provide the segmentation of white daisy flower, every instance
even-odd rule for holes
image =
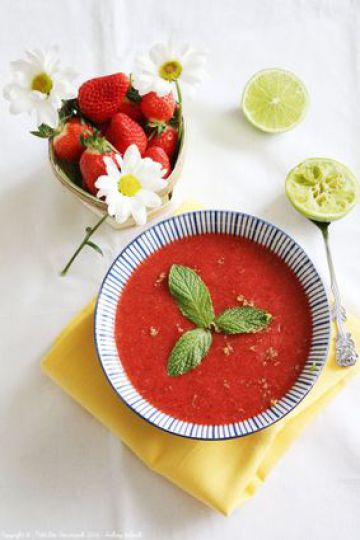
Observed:
[[[167,95],[171,90],[171,83],[178,80],[187,85],[192,86],[197,84],[204,78],[205,72],[204,68],[206,61],[206,57],[204,53],[196,50],[189,45],[175,45],[171,39],[167,44],[158,44],[152,47],[148,55],[139,55],[134,62],[136,67],[133,74],[133,85],[139,91],[140,95],[144,95],[150,92],[155,92],[160,96]]]
[[[56,48],[52,48],[45,52],[39,49],[26,51],[26,59],[21,59],[11,62],[12,76],[11,82],[4,87],[4,97],[10,101],[10,113],[15,114],[26,112],[30,113],[35,109],[37,120],[37,125],[44,123],[52,127],[56,127],[58,122],[58,110],[61,106],[61,100],[70,98],[76,95],[71,83],[77,74],[73,70],[61,67]]]
[[[97,198],[105,197],[105,201],[108,206],[108,214],[114,217],[118,223],[124,223],[131,214],[138,225],[145,225],[147,216],[146,208],[158,208],[161,204],[161,200],[157,193],[167,185],[167,181],[162,178],[166,171],[162,169],[160,164],[149,158],[142,158],[137,146],[133,144],[128,147],[123,157],[118,154],[114,155],[120,170],[116,165],[113,159],[109,157],[104,157],[107,174],[99,177],[94,185],[98,188]]]

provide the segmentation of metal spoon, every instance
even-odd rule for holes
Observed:
[[[331,282],[331,288],[333,296],[332,316],[335,321],[337,329],[336,344],[336,360],[339,365],[345,367],[351,366],[355,364],[359,357],[355,349],[355,343],[350,333],[346,331],[344,324],[346,317],[346,311],[342,305],[338,285],[336,279],[335,271],[329,243],[329,228],[330,222],[321,222],[313,220],[310,220],[321,230],[324,241]]]

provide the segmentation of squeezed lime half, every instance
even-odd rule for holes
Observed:
[[[242,108],[245,116],[253,125],[263,131],[270,133],[278,133],[291,129],[301,121],[307,110],[309,101],[308,93],[306,88],[299,78],[289,71],[274,68],[261,71],[254,75],[247,84],[244,91],[242,99]]]
[[[286,194],[294,207],[307,218],[318,221],[328,222],[342,218],[355,206],[359,199],[360,187],[354,175],[346,166],[339,162],[328,158],[311,158],[304,161],[290,171],[286,179],[285,186]]]

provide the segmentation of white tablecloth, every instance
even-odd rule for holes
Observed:
[[[57,273],[82,236],[84,227],[95,222],[94,216],[58,186],[47,165],[46,144],[27,133],[34,126],[30,118],[9,116],[6,103],[1,99],[1,176],[0,180],[1,294],[1,353],[0,538],[17,533],[34,538],[78,535],[103,538],[112,534],[149,539],[286,539],[359,539],[360,521],[360,448],[359,405],[360,379],[348,386],[300,437],[255,497],[227,520],[147,469],[125,447],[40,372],[39,360],[63,326],[96,292],[109,263],[135,231],[123,233],[104,227],[97,237],[106,252],[104,260],[92,251],[84,252],[65,280]],[[359,1],[199,0],[177,2],[129,0],[2,0],[0,6],[0,85],[5,84],[9,61],[22,55],[25,48],[59,44],[64,61],[82,73],[78,81],[117,70],[130,70],[136,49],[145,49],[173,34],[209,50],[209,77],[187,107],[189,141],[186,165],[175,195],[175,203],[191,196],[208,206],[243,210],[263,217],[284,228],[302,244],[328,281],[320,232],[291,208],[284,195],[284,179],[288,170],[304,158],[321,155],[338,158],[360,175],[360,42],[359,37],[360,5]],[[250,127],[238,112],[241,91],[249,77],[260,68],[278,66],[293,70],[305,81],[311,96],[311,106],[305,121],[293,131],[279,136],[267,136]],[[337,270],[345,306],[360,316],[359,298],[360,222],[358,209],[331,230]]]

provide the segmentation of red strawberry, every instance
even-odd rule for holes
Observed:
[[[134,102],[130,101],[126,96],[120,107],[118,112],[124,113],[125,114],[134,120],[139,123],[140,122],[144,119],[142,111],[141,112],[140,102]]]
[[[118,111],[129,87],[130,81],[126,74],[122,73],[118,73],[112,75],[95,78],[87,81],[80,86],[78,94],[78,102],[82,114],[95,122],[100,123],[107,121]]]
[[[83,180],[84,186],[91,194],[96,195],[98,190],[95,185],[96,180],[101,176],[106,174],[106,167],[103,158],[107,156],[112,157],[115,155],[115,152],[110,152],[100,153],[96,150],[92,148],[89,148],[85,150],[80,159],[80,168]]]
[[[140,104],[142,112],[147,119],[151,122],[166,122],[171,119],[175,111],[176,103],[172,92],[160,98],[155,92],[150,92],[142,97]]]
[[[102,135],[105,135],[107,129],[110,123],[110,121],[108,121],[101,123],[97,124],[97,127],[99,131],[100,131]]]
[[[154,146],[161,147],[166,153],[171,160],[176,150],[178,142],[178,133],[176,129],[171,126],[167,126],[163,132],[154,136],[150,139],[148,144],[149,148]]]
[[[106,166],[104,160],[103,161],[104,156],[114,157],[115,153],[109,146],[105,138],[103,137],[93,136],[87,140],[88,147],[83,153],[80,159],[80,170],[82,175],[84,187],[92,194],[95,196],[98,190],[95,185],[96,180],[102,175],[106,175]]]
[[[144,157],[148,157],[157,162],[161,164],[162,168],[166,171],[166,174],[162,177],[166,179],[169,175],[171,171],[171,167],[169,158],[164,150],[160,147],[152,146],[145,151]]]
[[[147,146],[147,138],[143,128],[128,116],[122,113],[117,113],[112,119],[109,127],[106,133],[106,137],[122,155],[131,144],[136,144],[139,150],[141,155],[143,155]]]
[[[56,157],[63,160],[72,161],[78,161],[85,148],[84,147],[80,140],[81,135],[89,134],[94,130],[88,125],[83,123],[77,118],[72,118],[63,125],[58,133],[53,138],[53,147]]]

